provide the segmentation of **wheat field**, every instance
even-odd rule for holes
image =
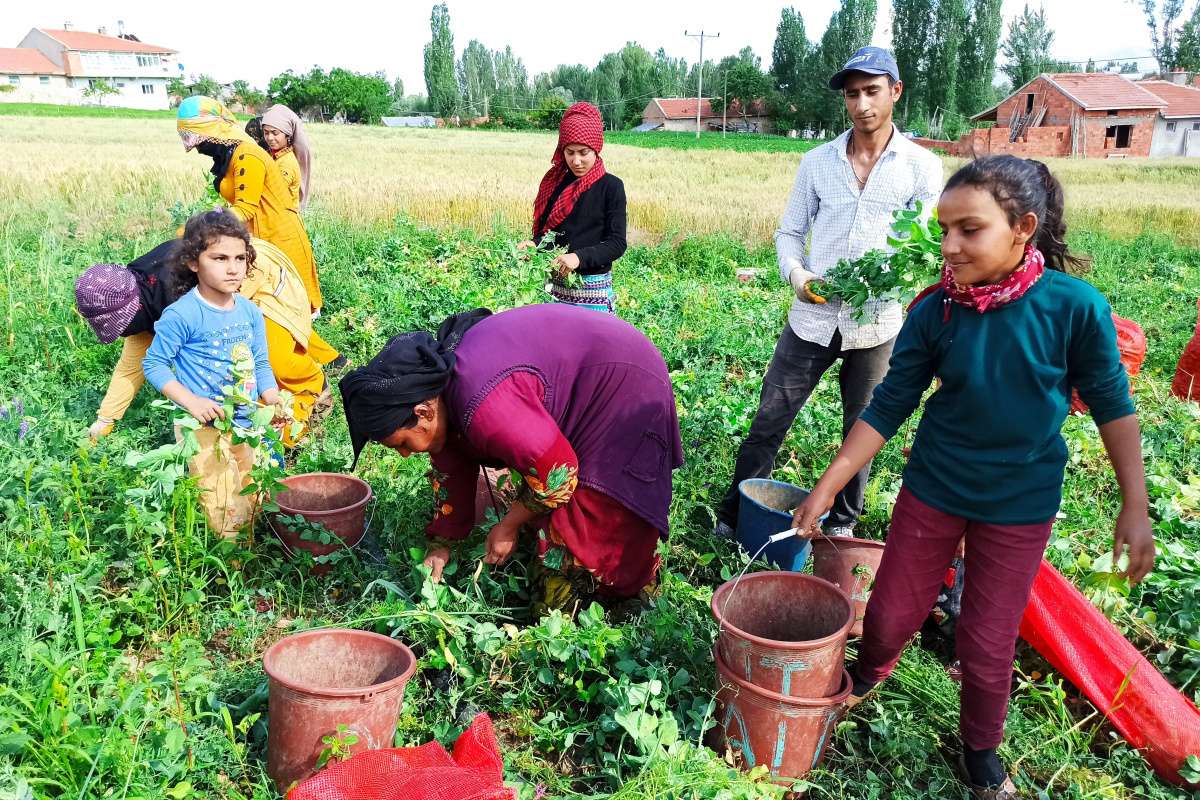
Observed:
[[[313,213],[362,222],[387,221],[402,213],[418,221],[440,227],[485,230],[500,225],[523,229],[529,225],[531,201],[555,142],[553,134],[314,125],[310,129],[315,155]],[[189,204],[202,196],[210,162],[199,155],[185,153],[169,119],[123,119],[0,117],[0,220],[36,206],[49,226],[66,225],[85,232],[94,222],[118,217],[134,227],[161,229],[174,202]],[[769,239],[778,221],[801,156],[793,153],[653,149],[613,145],[603,151],[608,170],[624,179],[629,201],[630,238],[636,242],[677,235],[723,231],[755,244]],[[1200,163],[1175,160],[1080,161],[1056,160],[1051,165],[1067,186],[1070,223],[1123,238],[1153,229],[1186,244],[1200,244]],[[946,158],[947,175],[958,163]]]

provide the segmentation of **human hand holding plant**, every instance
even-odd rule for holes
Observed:
[[[1122,573],[1131,583],[1136,584],[1145,578],[1153,568],[1156,555],[1155,545],[1150,520],[1145,506],[1137,507],[1124,503],[1115,526],[1113,538],[1113,551],[1114,565],[1119,560],[1123,552],[1128,548],[1128,560],[1126,568]]]
[[[865,315],[865,305],[872,300],[892,300],[904,303],[911,301],[921,290],[938,279],[943,263],[940,248],[942,232],[935,213],[926,219],[922,204],[918,202],[916,209],[901,209],[894,212],[893,233],[887,239],[891,252],[875,248],[854,259],[842,259],[821,278],[809,280],[796,289],[799,297],[810,302],[823,303],[832,297],[839,298],[853,309],[856,318],[861,320]]]
[[[492,565],[499,565],[508,560],[516,546],[518,538],[518,526],[506,523],[506,519],[501,521],[493,527],[487,536],[485,544],[485,554],[482,562]]]
[[[114,421],[99,417],[97,418],[88,429],[88,436],[94,442],[110,434],[114,426]]]
[[[578,255],[573,253],[562,253],[555,258],[551,263],[551,267],[556,270],[559,275],[564,277],[577,270],[580,264],[580,260]]]
[[[1115,568],[1124,552],[1128,548],[1128,563],[1122,574],[1132,583],[1139,583],[1153,568],[1156,554],[1151,525],[1148,515],[1148,498],[1146,486],[1144,462],[1141,447],[1141,431],[1136,415],[1130,414],[1099,425],[1098,429],[1112,465],[1122,494],[1122,508],[1114,528],[1112,561]]]
[[[205,424],[212,422],[217,419],[225,419],[223,404],[209,398],[197,396],[179,384],[180,388],[186,393],[186,397],[174,397],[164,389],[164,393],[182,407],[198,421]]]
[[[443,572],[451,557],[451,553],[448,547],[442,546],[436,546],[429,549],[426,554],[423,564],[430,569],[430,580],[434,583],[440,583]]]

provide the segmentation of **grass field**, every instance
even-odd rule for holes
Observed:
[[[804,153],[818,145],[819,141],[786,138],[781,136],[745,133],[739,134],[729,133],[723,137],[720,132],[704,131],[698,139],[693,132],[654,131],[646,133],[620,131],[606,133],[606,143],[628,145],[649,148],[663,148],[681,150],[703,149],[708,150],[725,150],[737,152],[777,152]]]
[[[677,475],[660,601],[639,619],[615,626],[592,614],[529,624],[523,559],[475,574],[483,539],[474,536],[445,587],[434,589],[417,572],[430,498],[424,463],[371,447],[358,470],[380,497],[370,527],[378,543],[319,580],[283,560],[267,533],[250,548],[212,541],[195,512],[194,491],[185,483],[162,495],[160,475],[125,466],[127,452],[144,452],[170,439],[170,417],[145,390],[113,435],[92,449],[80,444],[118,352],[99,344],[72,309],[72,279],[92,262],[128,260],[170,235],[183,211],[203,197],[207,161],[184,154],[168,120],[0,118],[0,407],[0,711],[0,798],[268,798],[274,795],[263,772],[262,650],[287,632],[322,625],[350,625],[396,635],[413,646],[422,662],[406,696],[396,742],[450,741],[477,709],[494,714],[505,750],[507,776],[523,797],[744,799],[779,797],[779,790],[734,772],[698,744],[711,719],[711,589],[743,567],[745,556],[707,533],[787,307],[787,292],[774,275],[770,238],[800,155],[611,147],[604,152],[611,170],[626,180],[637,243],[616,268],[620,312],[660,346],[675,382],[688,464]],[[1119,497],[1094,426],[1088,418],[1071,418],[1064,431],[1071,454],[1061,521],[1048,555],[1191,695],[1200,669],[1200,580],[1194,572],[1200,540],[1200,411],[1166,396],[1175,361],[1193,326],[1200,271],[1196,167],[1186,163],[1055,163],[1069,185],[1073,246],[1095,257],[1091,278],[1121,314],[1142,323],[1151,344],[1138,389],[1157,535],[1164,546],[1156,575],[1132,591],[1109,580],[1104,562]],[[308,219],[328,304],[319,326],[331,341],[360,363],[397,331],[436,324],[445,314],[479,305],[500,309],[539,298],[541,279],[521,272],[508,247],[527,227],[530,199],[554,141],[549,135],[314,127],[316,199]],[[961,798],[955,777],[957,697],[938,641],[911,650],[877,697],[839,725],[823,767],[809,777],[811,798]],[[1004,755],[1029,797],[1159,799],[1189,796],[1157,780],[1096,714],[1031,653],[1022,651]],[[825,380],[784,444],[779,477],[809,486],[836,449],[841,420],[835,380]],[[881,536],[903,464],[898,440],[877,459],[863,531]],[[345,470],[350,448],[338,411],[299,457],[294,471]],[[742,265],[763,268],[763,278],[745,285],[733,276]]]

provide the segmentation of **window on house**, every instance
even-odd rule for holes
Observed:
[[[39,76],[39,83],[42,85],[50,85],[50,80],[49,76]]]
[[[1176,132],[1176,122],[1166,122],[1166,132]]]
[[[1200,122],[1194,122],[1192,126],[1192,130],[1195,131],[1200,131]]]
[[[1107,112],[1107,116],[1111,117],[1115,117],[1119,115],[1117,110],[1110,110]]]
[[[8,75],[8,83],[12,85],[20,85],[20,76],[16,75]]]
[[[149,95],[154,94],[155,90],[154,85],[150,84],[141,84],[141,90],[144,95]]]
[[[1032,112],[1034,106],[1035,96],[1033,93],[1027,93],[1026,96],[1026,109],[1025,107],[1026,114]]]
[[[1106,127],[1106,136],[1105,147],[1111,146],[1119,149],[1129,147],[1133,125],[1119,125]],[[1109,145],[1109,139],[1114,140],[1112,145]]]
[[[117,89],[118,88],[125,88],[126,84],[123,82],[118,81],[116,84]]]

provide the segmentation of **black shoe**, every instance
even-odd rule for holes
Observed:
[[[327,370],[331,373],[337,375],[349,369],[351,365],[351,361],[346,356],[339,354],[335,359],[327,364]]]

